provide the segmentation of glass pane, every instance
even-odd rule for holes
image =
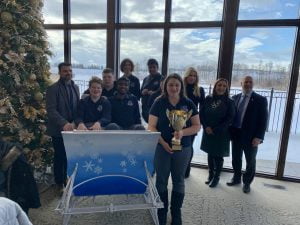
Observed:
[[[254,79],[254,91],[268,98],[269,116],[268,126],[264,141],[259,147],[257,158],[257,171],[273,174],[275,173],[276,163],[278,155],[279,144],[287,95],[288,84],[290,77],[290,67],[294,44],[296,28],[241,28],[237,30],[232,79],[231,94],[240,93],[240,80],[246,75],[251,75]],[[231,166],[230,161],[227,165]]]
[[[169,67],[168,73],[177,73],[183,76],[185,70],[189,67],[193,67],[197,69],[199,76],[199,80],[200,86],[204,88],[206,96],[209,93],[210,87],[216,79],[217,75],[218,60],[220,40],[220,29],[172,29],[170,35]],[[202,128],[196,137],[194,143],[194,153],[193,162],[205,164],[206,162],[206,155],[200,150],[200,146],[202,135]]]
[[[171,20],[174,21],[218,21],[222,20],[223,8],[223,0],[195,0],[191,1],[181,0],[173,0],[172,3],[172,14],[171,12],[172,17]]]
[[[46,30],[48,36],[48,40],[51,53],[52,51],[52,55],[49,59],[51,75],[51,79],[55,82],[58,78],[58,67],[57,69],[58,64],[64,61],[64,44],[63,31],[59,30]]]
[[[127,22],[162,22],[164,21],[165,7],[165,1],[161,0],[121,0],[121,21],[126,23]]]
[[[220,40],[220,29],[172,29],[170,35],[170,41],[169,64],[169,73],[173,73],[175,72],[183,75],[187,67],[193,66],[198,70],[200,78],[200,83],[204,88],[208,88],[210,84],[213,84],[216,78],[217,74],[218,59]]]
[[[88,83],[87,83],[92,76],[97,76],[102,78],[101,72],[106,66],[106,31],[102,30],[73,30],[71,33],[71,56],[72,66],[74,74],[74,78],[75,82],[79,85],[81,94],[87,87]]]
[[[300,178],[300,156],[299,152],[300,140],[300,80],[298,77],[298,81],[297,92],[295,98],[294,109],[292,119],[292,123],[289,140],[287,154],[286,162],[285,167],[284,176]]]
[[[240,0],[239,15],[239,19],[242,20],[265,19],[295,19],[299,17],[299,12],[300,0],[291,0],[287,1],[279,0]]]
[[[71,23],[106,23],[107,13],[107,1],[105,0],[75,0],[71,0]]]
[[[47,24],[62,24],[63,22],[63,0],[46,0],[44,1],[44,5],[42,11],[42,12],[44,19],[44,23]]]
[[[149,58],[155,58],[159,62],[159,66],[161,66],[162,55],[163,35],[163,30],[150,30],[121,30],[120,57],[120,62],[125,58],[129,58],[133,61],[135,66],[133,74],[142,80],[148,75],[148,71],[147,62]]]

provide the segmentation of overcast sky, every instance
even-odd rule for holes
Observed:
[[[262,60],[287,67],[291,61],[296,29],[293,27],[281,28],[238,28],[237,33],[234,63],[257,64]],[[220,40],[220,28],[204,28],[202,29],[175,29],[170,31],[170,42],[169,65],[173,67],[185,67],[190,65],[217,64]],[[161,63],[163,36],[163,30],[157,29],[153,30],[121,30],[120,58],[131,57],[135,63],[145,64],[148,58],[154,57]],[[72,63],[105,65],[106,59],[106,31],[102,30],[91,31],[85,30],[72,31]],[[298,18],[300,0],[240,0],[240,8],[239,19],[281,19]],[[217,21],[222,19],[223,5],[223,0],[195,0],[191,1],[181,0],[173,0],[172,11],[172,21]],[[164,22],[164,0],[123,0],[121,6],[121,22]],[[71,23],[106,23],[106,0],[71,0]],[[43,10],[45,23],[62,23],[62,0],[45,0]],[[50,62],[58,62],[63,60],[63,31],[48,31],[49,40],[54,56]]]

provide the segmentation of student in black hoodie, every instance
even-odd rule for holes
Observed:
[[[129,88],[130,81],[125,77],[122,77],[117,80],[116,85],[117,89],[117,93],[113,96],[109,98],[111,105],[112,110],[111,111],[112,118],[112,122],[117,125],[119,129],[126,130],[145,130],[141,123],[141,119],[140,114],[138,102],[136,96],[133,95],[128,92]]]
[[[160,82],[160,88],[154,92],[149,96],[147,104],[147,108],[145,112],[145,115],[148,119],[150,108],[151,110],[151,107],[155,101],[162,93],[163,86],[165,78],[166,77],[162,76]]]
[[[150,108],[148,106],[148,101],[150,96],[155,92],[160,89],[160,80],[162,79],[162,75],[158,72],[158,68],[159,68],[157,60],[150,58],[147,63],[149,74],[149,75],[144,78],[141,89],[142,107],[142,114],[143,118],[147,123],[148,121],[148,117]]]
[[[123,60],[122,61],[120,67],[121,71],[123,72],[123,76],[130,80],[129,92],[134,95],[135,95],[139,102],[141,95],[140,86],[140,82],[138,78],[131,73],[134,71],[134,64],[132,60],[128,58],[127,58]]]
[[[192,67],[189,67],[186,71],[184,75],[184,84],[187,97],[192,100],[198,110],[202,107],[205,99],[205,93],[203,88],[199,86],[199,77],[198,73],[196,69]],[[185,175],[186,179],[188,176],[189,178],[191,167],[189,162]],[[193,145],[196,134],[192,138],[192,153],[190,161],[191,162],[193,155]]]
[[[92,77],[89,83],[89,96],[86,97],[80,100],[77,111],[77,117],[75,121],[78,130],[100,130],[105,129],[110,130],[117,129],[117,127],[110,123],[111,119],[111,105],[109,101],[106,97],[102,96],[102,82],[100,78],[96,77]]]

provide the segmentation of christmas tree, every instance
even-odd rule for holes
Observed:
[[[42,4],[41,0],[1,0],[0,3],[0,93],[0,135],[3,140],[20,143],[24,148],[25,152],[35,169],[42,171],[51,165],[53,152],[49,136],[45,134],[46,129],[45,90],[51,84],[50,77],[48,58],[51,54],[49,50],[46,34],[43,24],[41,10]]]

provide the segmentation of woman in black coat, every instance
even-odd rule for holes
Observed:
[[[199,77],[198,73],[196,69],[192,67],[189,67],[186,71],[184,75],[184,83],[186,95],[188,98],[192,100],[198,110],[201,108],[204,102],[205,98],[205,92],[203,88],[199,86]],[[189,177],[191,168],[190,164],[193,156],[193,146],[194,140],[196,135],[192,135],[192,152],[191,156],[185,175],[186,178]]]
[[[213,90],[213,94],[206,97],[204,104],[200,111],[200,119],[204,130],[200,149],[201,148],[204,152],[208,153],[208,163],[209,173],[208,180],[204,183],[209,184],[209,187],[216,187],[219,181],[220,174],[222,169],[224,160],[223,157],[229,156],[230,144],[229,127],[233,120],[235,112],[235,106],[233,100],[229,98],[229,91],[228,82],[225,78],[221,78],[216,81]]]

